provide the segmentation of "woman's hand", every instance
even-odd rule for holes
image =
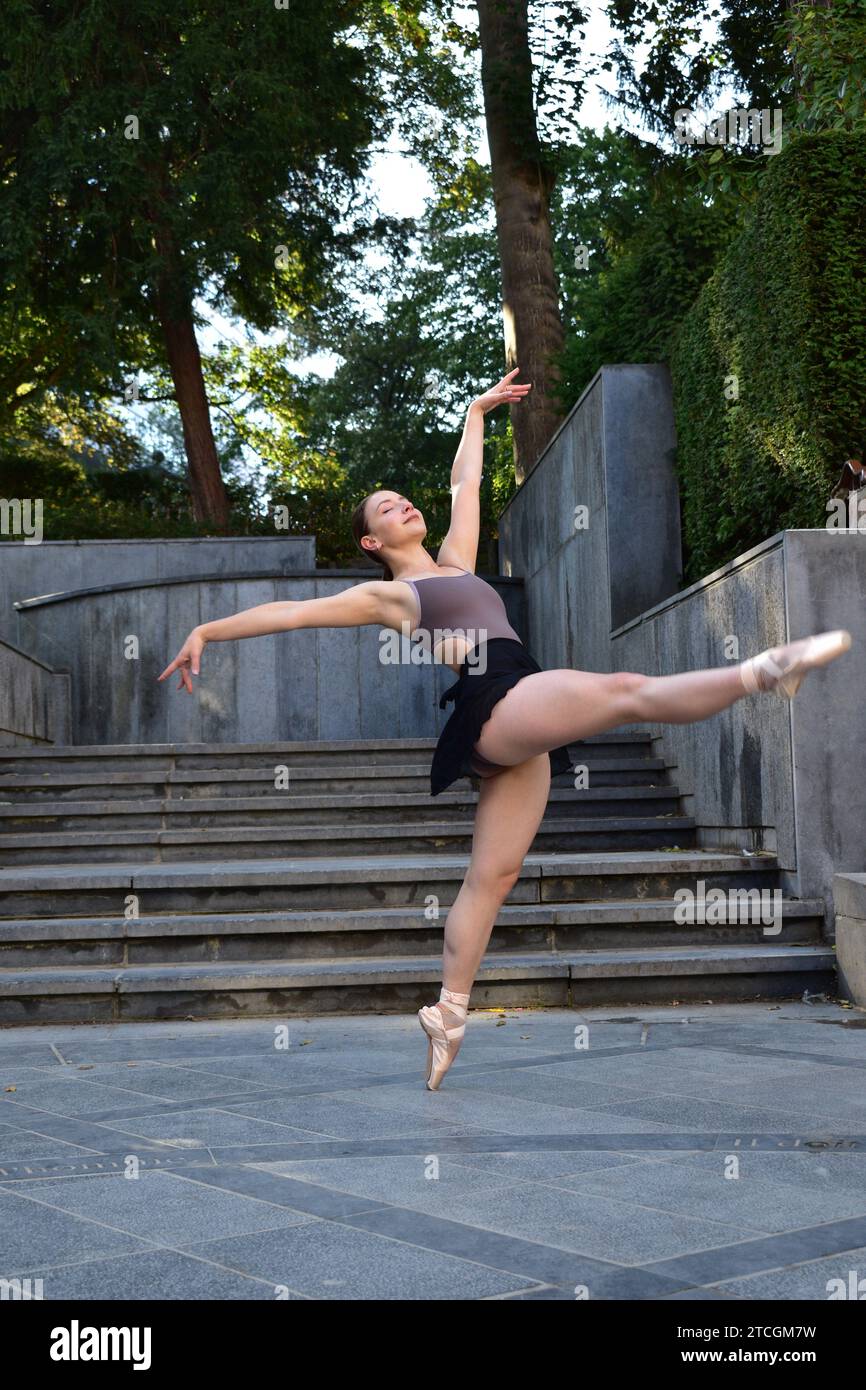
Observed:
[[[192,631],[175,659],[169,665],[158,678],[160,682],[177,670],[180,678],[177,689],[185,687],[190,694],[193,688],[191,674],[200,675],[200,658],[207,640],[201,633],[200,629],[196,628]]]
[[[504,403],[514,403],[523,399],[526,394],[531,388],[531,384],[514,384],[513,379],[519,371],[519,367],[516,367],[508,373],[490,390],[477,398],[472,403],[472,407],[481,409],[484,414],[498,406]]]

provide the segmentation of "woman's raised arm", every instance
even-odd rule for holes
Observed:
[[[451,469],[451,515],[449,528],[437,555],[438,564],[475,569],[480,529],[480,486],[482,474],[484,434],[484,415],[501,404],[521,402],[532,384],[516,384],[513,379],[520,369],[516,366],[489,390],[472,401],[468,409],[461,441]]]

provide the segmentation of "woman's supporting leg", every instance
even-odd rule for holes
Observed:
[[[550,788],[550,760],[546,752],[481,782],[476,812],[471,856],[465,879],[446,919],[443,961],[443,986],[452,991],[469,994],[499,911],[517,879],[525,856],[532,844],[546,807]]]
[[[496,705],[483,727],[476,747],[484,757],[508,767],[550,749],[630,723],[687,723],[702,720],[726,708],[747,695],[738,664],[658,677],[631,672],[601,673],[562,669],[531,673],[514,685]]]

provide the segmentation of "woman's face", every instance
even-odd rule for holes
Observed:
[[[422,515],[404,496],[391,491],[379,491],[370,497],[366,510],[367,534],[374,537],[390,550],[398,549],[408,541],[416,544],[426,533],[426,525]]]

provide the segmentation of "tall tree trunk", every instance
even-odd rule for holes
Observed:
[[[182,424],[194,518],[227,532],[229,523],[229,503],[221,473],[213,434],[198,345],[195,333],[191,306],[179,307],[175,298],[169,294],[167,284],[162,281],[157,298],[158,311]]]
[[[477,0],[482,61],[481,72],[492,174],[503,289],[506,371],[520,365],[519,380],[532,382],[534,388],[512,414],[516,482],[521,483],[534,467],[562,420],[550,389],[558,373],[551,356],[562,348],[564,340],[554,262],[549,210],[554,175],[544,161],[537,130],[534,102],[532,65],[528,39],[527,0]]]
[[[161,268],[155,283],[155,309],[162,331],[182,424],[193,512],[196,520],[222,531],[228,531],[230,510],[214,440],[192,310],[192,297],[186,285],[177,244],[159,205],[168,201],[168,189],[165,168],[158,166],[153,181],[160,186],[160,195],[149,208],[155,243],[160,256]]]

